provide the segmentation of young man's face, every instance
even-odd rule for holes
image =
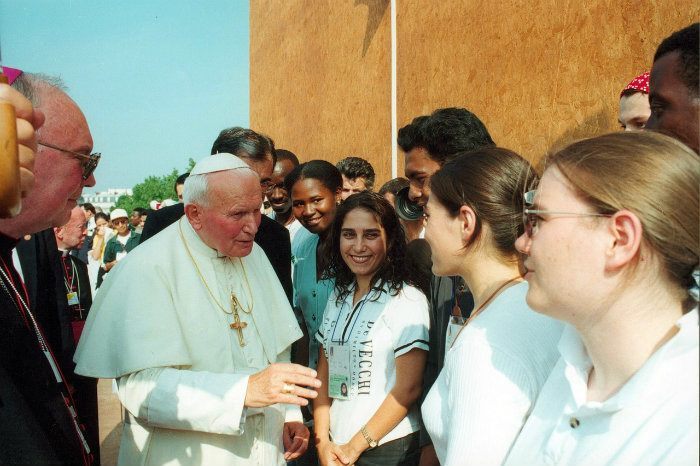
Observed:
[[[286,160],[278,160],[270,178],[271,182],[266,192],[267,199],[270,203],[273,210],[278,213],[281,214],[288,212],[291,208],[292,204],[290,196],[284,185],[284,178],[296,167],[291,161],[284,159]]]
[[[422,206],[426,205],[430,194],[429,183],[430,177],[442,166],[437,162],[430,158],[428,151],[422,147],[416,147],[405,154],[405,175],[409,182],[409,196],[410,200],[417,203]]]
[[[681,62],[679,53],[675,51],[662,56],[654,62],[650,75],[650,93],[649,97],[651,112],[646,128],[667,134],[679,140],[687,145],[697,153],[700,153],[700,97],[695,95],[686,85],[681,78]]]
[[[131,214],[129,219],[131,224],[133,227],[137,227],[140,225],[141,221],[141,216],[140,212],[134,210]]]
[[[341,198],[343,201],[353,194],[359,193],[367,190],[366,183],[366,179],[363,177],[359,177],[352,179],[348,178],[344,175],[342,175],[343,183],[341,194]]]

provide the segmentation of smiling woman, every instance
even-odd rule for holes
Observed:
[[[321,464],[392,465],[417,465],[419,455],[418,440],[419,414],[416,402],[421,393],[422,379],[428,348],[429,315],[426,297],[410,283],[409,272],[404,265],[406,242],[404,231],[391,204],[378,193],[362,192],[351,196],[339,207],[330,232],[328,265],[323,277],[335,280],[335,287],[326,307],[322,324],[315,336],[322,345],[319,355],[318,376],[324,383],[314,404],[315,435]]]

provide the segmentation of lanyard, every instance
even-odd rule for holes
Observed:
[[[62,257],[63,261],[64,277],[64,281],[67,291],[69,292],[73,291],[73,287],[76,275],[75,271],[75,267],[70,254],[66,254],[68,255]],[[68,263],[70,266],[70,283],[69,280],[69,270]]]
[[[499,286],[479,307],[472,312],[468,319],[464,322],[462,326],[459,330],[453,341],[453,346],[462,330],[476,317],[484,310],[497,295],[507,287],[512,284],[516,282],[521,280],[521,276],[516,276],[506,281]]]
[[[340,320],[340,315],[333,328],[331,336],[331,343],[336,342],[342,344],[348,341],[352,333],[361,313],[361,311],[364,306],[368,300],[369,292],[357,303],[356,303],[352,310],[347,317],[346,320],[345,326],[341,335],[340,340],[336,340],[335,337],[336,329]],[[346,340],[346,335],[348,331],[348,327],[352,321],[352,326],[350,329],[350,333]],[[342,307],[345,308],[345,302]],[[353,322],[353,316],[355,317]]]
[[[12,297],[12,293],[8,290],[5,282],[9,285],[17,299],[15,305],[24,318],[26,324],[29,328],[31,323],[31,327],[35,334],[40,348],[50,366],[57,383],[66,387],[65,393],[61,389],[61,393],[66,409],[68,410],[71,421],[80,444],[82,446],[83,464],[88,465],[92,464],[91,451],[80,426],[78,422],[77,413],[74,408],[75,404],[69,389],[65,378],[62,373],[57,361],[48,344],[38,323],[35,319],[28,305],[28,296],[24,283],[20,280],[24,292],[25,298],[22,297],[18,291],[10,272],[9,268],[2,257],[0,257],[2,263],[0,284],[5,291]]]

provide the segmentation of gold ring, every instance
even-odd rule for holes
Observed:
[[[291,384],[284,383],[283,385],[282,392],[286,394],[292,394],[295,388],[295,385]]]

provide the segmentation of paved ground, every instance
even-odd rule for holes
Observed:
[[[116,466],[118,451],[122,428],[122,414],[121,405],[116,395],[112,391],[112,379],[99,379],[98,384],[99,424],[100,434],[101,466]]]

